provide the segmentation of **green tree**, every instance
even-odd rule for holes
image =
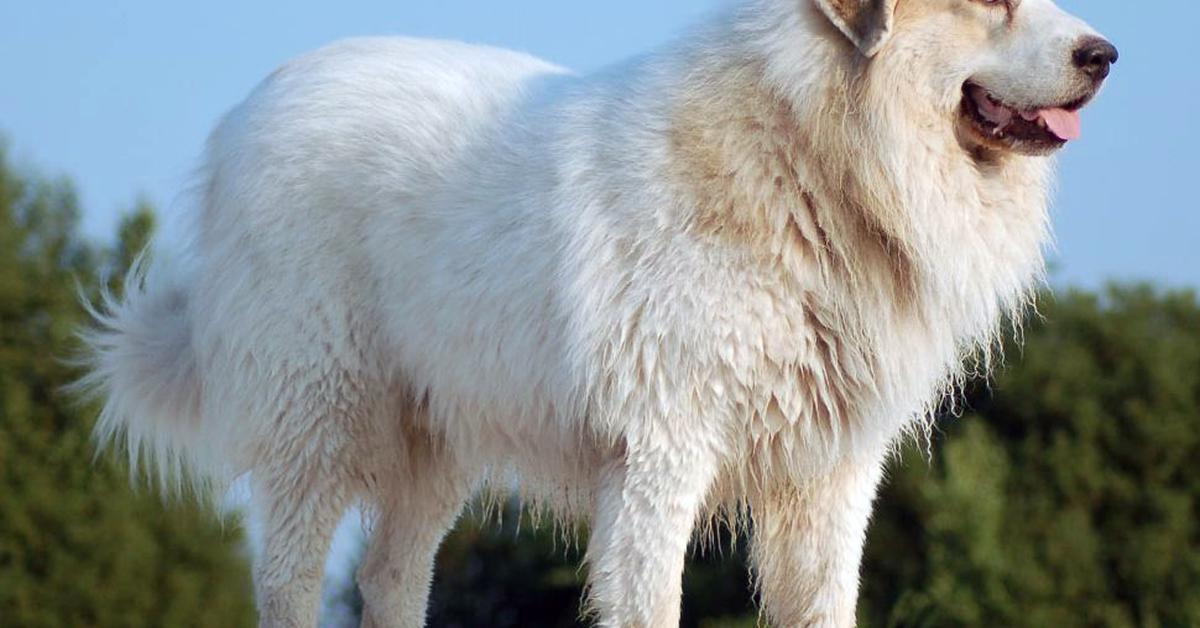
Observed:
[[[118,278],[153,230],[153,215],[145,203],[121,224],[121,239],[111,252],[85,244],[78,235],[78,203],[72,187],[66,181],[50,182],[17,173],[0,145],[0,624],[16,626],[233,626],[250,624],[254,618],[248,575],[239,551],[237,535],[225,532],[213,516],[185,503],[164,508],[157,495],[131,490],[124,465],[103,457],[97,460],[89,436],[96,407],[81,407],[63,390],[78,374],[65,360],[78,350],[75,335],[84,318],[77,289],[95,297],[103,276]]]
[[[582,543],[586,542],[586,530],[563,530],[522,512],[514,501],[497,517],[481,517],[479,507],[450,535],[440,552],[429,614],[429,625],[444,628],[472,628],[478,626],[501,628],[531,626],[564,628],[581,625],[581,606],[585,581]],[[735,544],[727,530],[717,530],[715,539],[696,548],[684,581],[685,599],[681,620],[683,625],[710,628],[738,628],[756,625],[749,578],[745,565],[745,543]]]
[[[1102,295],[1072,292],[1043,306],[1043,319],[1030,327],[1024,346],[1009,348],[1011,364],[1000,372],[990,390],[980,384],[968,397],[972,412],[960,420],[947,421],[931,465],[913,451],[895,468],[870,537],[862,613],[864,626],[1200,626],[1200,466],[1200,308],[1192,292],[1162,294],[1146,286],[1112,287]]]

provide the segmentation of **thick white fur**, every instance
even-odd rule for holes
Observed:
[[[158,263],[101,316],[90,383],[108,396],[97,435],[126,438],[133,460],[146,459],[170,480],[182,473],[219,485],[250,471],[266,539],[255,569],[263,626],[312,625],[328,537],[347,504],[362,499],[374,512],[373,540],[361,576],[367,625],[422,625],[435,549],[470,494],[488,480],[520,489],[564,516],[591,518],[589,604],[603,626],[671,626],[678,622],[681,573],[693,527],[716,512],[751,514],[755,565],[766,617],[779,626],[852,626],[861,546],[882,466],[896,439],[920,426],[977,355],[986,355],[1005,316],[1018,318],[1042,270],[1050,160],[969,150],[955,133],[962,83],[979,74],[993,91],[1047,102],[1070,93],[1069,46],[1091,31],[1044,0],[1025,0],[1013,16],[971,0],[901,0],[886,40],[870,60],[856,51],[807,0],[750,0],[674,47],[584,79],[522,54],[455,43],[396,39],[347,40],[295,60],[272,75],[224,119],[211,138],[191,260],[177,273]]]

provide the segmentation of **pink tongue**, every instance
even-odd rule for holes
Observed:
[[[1038,116],[1045,120],[1050,131],[1060,139],[1066,141],[1078,139],[1081,135],[1081,120],[1078,111],[1069,111],[1059,108],[1054,108],[1037,111]]]

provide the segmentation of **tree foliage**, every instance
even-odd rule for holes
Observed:
[[[1200,466],[1200,310],[1193,292],[1163,294],[1144,286],[1110,288],[1102,296],[1074,291],[1042,307],[1044,320],[1030,328],[1025,346],[1009,349],[1011,364],[1000,372],[991,390],[981,384],[971,392],[967,417],[948,422],[931,465],[912,455],[895,467],[870,537],[863,613],[866,626],[1200,626]]]
[[[132,490],[124,466],[105,457],[96,460],[90,437],[95,407],[82,407],[62,389],[78,375],[66,360],[79,349],[74,336],[84,319],[78,293],[95,296],[104,277],[119,277],[153,231],[153,215],[145,204],[123,221],[117,248],[105,251],[85,243],[78,235],[79,209],[75,193],[67,181],[52,182],[17,173],[0,146],[0,624],[15,626],[244,626],[253,621],[248,574],[236,545],[236,535],[223,530],[214,517],[186,504],[164,508],[157,495]]]

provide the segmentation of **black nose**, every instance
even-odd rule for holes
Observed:
[[[1116,63],[1119,57],[1118,51],[1109,41],[1096,37],[1088,37],[1083,40],[1074,52],[1073,57],[1075,65],[1095,80],[1102,80],[1108,76],[1112,64]]]

